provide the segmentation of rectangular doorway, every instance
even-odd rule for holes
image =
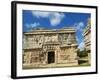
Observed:
[[[54,51],[50,51],[49,53],[48,51],[48,64],[56,62],[55,61],[55,52]]]

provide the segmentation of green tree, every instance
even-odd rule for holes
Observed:
[[[80,52],[80,48],[77,52],[77,54],[80,58],[88,56],[88,54],[86,50],[87,49],[85,49],[81,51]]]

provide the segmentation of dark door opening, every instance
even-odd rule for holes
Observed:
[[[55,61],[55,55],[54,51],[50,51],[52,52],[48,52],[48,64],[56,62]]]

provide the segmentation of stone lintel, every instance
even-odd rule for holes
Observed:
[[[52,34],[65,33],[73,33],[77,32],[73,29],[67,29],[63,30],[34,30],[30,32],[24,33],[24,34],[28,35],[28,34],[32,35],[30,34]]]

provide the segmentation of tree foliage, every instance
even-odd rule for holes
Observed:
[[[88,56],[88,51],[87,53],[86,49],[85,49],[81,51],[79,50],[77,51],[77,55],[80,57],[84,57]]]

